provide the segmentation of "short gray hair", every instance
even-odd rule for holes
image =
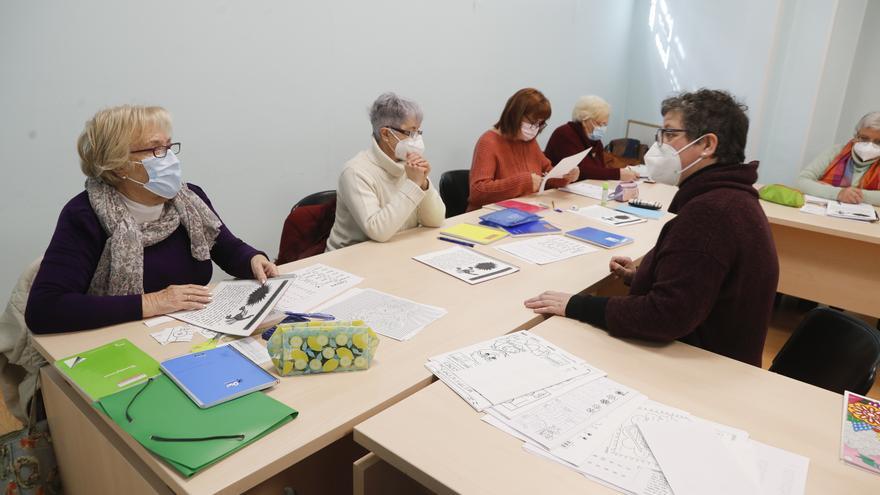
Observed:
[[[871,129],[880,130],[880,111],[873,111],[875,112],[870,112],[864,115],[858,122],[855,129],[856,134],[862,129],[867,127]]]
[[[572,122],[580,122],[589,119],[597,119],[603,116],[610,117],[611,108],[609,103],[600,97],[593,95],[579,97],[575,104],[572,113]]]
[[[423,112],[419,105],[413,101],[402,98],[392,92],[387,92],[380,95],[373,103],[369,114],[374,137],[378,142],[380,135],[379,131],[384,127],[395,127],[400,128],[408,119],[413,118],[420,122],[423,118]]]

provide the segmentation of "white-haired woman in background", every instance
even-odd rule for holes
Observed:
[[[863,116],[856,125],[854,137],[843,144],[836,144],[819,155],[800,172],[796,185],[805,193],[846,203],[868,203],[880,206],[880,112],[872,112]]]
[[[400,231],[420,226],[437,227],[444,223],[445,207],[439,194],[428,178],[432,166],[425,160],[421,126],[423,114],[417,103],[402,98],[393,93],[384,93],[378,97],[371,107],[372,141],[370,148],[360,152],[346,163],[338,182],[336,218],[326,245],[328,251],[337,249],[368,240],[384,242]]]
[[[629,168],[616,168],[609,166],[613,161],[613,157],[605,155],[603,141],[610,117],[611,107],[603,98],[589,94],[578,99],[572,111],[572,120],[555,129],[548,141],[544,153],[554,166],[564,158],[581,152],[588,148],[592,148],[590,152],[579,164],[580,179],[620,180],[627,181],[636,179],[638,174]]]

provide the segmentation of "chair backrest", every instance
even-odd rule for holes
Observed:
[[[769,370],[838,393],[848,390],[861,394],[867,393],[873,385],[877,368],[880,363],[880,333],[865,322],[831,308],[816,308],[808,313],[774,359]]]
[[[335,220],[336,202],[336,190],[317,192],[307,196],[294,205],[284,223],[276,264],[282,264],[294,261],[324,252],[327,240]]]
[[[463,169],[461,170],[453,170],[445,172],[441,175],[439,186],[439,192],[446,208],[446,218],[458,215],[464,213],[467,209],[469,194],[469,170]]]

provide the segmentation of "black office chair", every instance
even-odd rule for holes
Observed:
[[[848,390],[861,394],[867,393],[872,387],[880,360],[880,333],[865,322],[831,308],[816,308],[808,313],[774,359],[769,370],[838,393]]]
[[[469,194],[469,170],[453,170],[445,172],[441,175],[439,186],[439,192],[446,208],[446,218],[458,215],[464,213],[467,209]]]

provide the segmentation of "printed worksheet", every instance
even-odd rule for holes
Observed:
[[[591,184],[585,181],[573,183],[559,189],[559,190],[583,196],[593,199],[600,200],[602,199],[602,186]]]
[[[487,407],[509,401],[570,379],[577,376],[589,375],[590,379],[600,379],[605,373],[544,339],[527,331],[520,331],[476,344],[431,358],[426,366],[477,410],[481,411]]]
[[[583,151],[564,158],[557,163],[544,177],[540,185],[538,192],[539,194],[545,191],[548,180],[556,178],[562,178],[572,170],[577,167],[580,163],[592,149],[592,146]]]
[[[410,339],[429,324],[448,313],[445,309],[433,306],[426,305],[371,289],[353,288],[336,298],[319,307],[318,311],[331,314],[338,320],[363,320],[377,333],[401,341]]]
[[[646,219],[638,216],[629,214],[621,211],[615,210],[598,205],[592,205],[590,206],[582,207],[574,211],[577,214],[613,226],[622,226],[646,222]]]
[[[282,278],[270,278],[264,285],[254,280],[237,280],[220,282],[213,289],[213,300],[202,310],[176,312],[169,315],[181,321],[210,330],[231,335],[250,336],[275,305],[290,281]]]
[[[290,282],[287,289],[276,305],[276,309],[283,311],[298,312],[306,312],[321,303],[346,291],[362,282],[363,278],[344,271],[322,264],[318,263],[284,275]]]
[[[516,272],[519,268],[499,260],[482,254],[472,249],[457,246],[454,247],[417,256],[413,259],[451,275],[470,284],[476,284]]]
[[[513,255],[528,262],[540,265],[552,263],[596,251],[597,249],[587,244],[562,235],[546,235],[496,246],[496,248]]]

